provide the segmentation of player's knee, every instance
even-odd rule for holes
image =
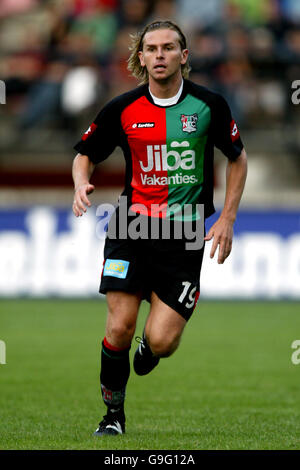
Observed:
[[[127,322],[122,322],[124,323],[115,323],[111,325],[110,326],[108,334],[113,340],[115,344],[126,343],[128,344],[131,343],[132,338],[134,334],[135,328],[135,324]]]
[[[153,354],[160,357],[168,357],[172,355],[178,347],[179,341],[176,339],[162,337],[158,335],[159,336],[153,336],[148,339],[148,343]]]

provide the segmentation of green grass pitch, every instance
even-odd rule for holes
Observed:
[[[292,363],[292,342],[300,337],[300,303],[278,302],[215,302],[201,301],[186,328],[179,348],[172,357],[161,360],[157,369],[147,376],[138,378],[132,369],[127,389],[126,411],[127,419],[126,434],[122,436],[98,438],[91,435],[105,412],[99,390],[100,344],[103,337],[106,313],[106,304],[98,300],[0,300],[0,339],[6,342],[6,364],[0,364],[0,449],[149,449],[184,450],[207,449],[300,449],[300,366]],[[140,336],[149,307],[146,302],[142,307],[136,334]],[[136,346],[133,341],[131,360]]]

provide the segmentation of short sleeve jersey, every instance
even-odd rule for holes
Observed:
[[[96,164],[106,159],[112,153],[116,146],[120,146],[123,151],[126,162],[125,189],[122,194],[127,196],[132,210],[150,216],[166,217],[170,206],[177,204],[181,206],[188,204],[204,204],[206,218],[214,212],[213,198],[214,176],[214,146],[220,149],[229,160],[234,161],[241,153],[243,146],[237,125],[232,117],[228,104],[221,95],[185,79],[180,100],[174,105],[164,107],[155,104],[149,92],[148,85],[144,85],[115,98],[104,107],[74,148],[80,153],[88,156],[91,161]]]

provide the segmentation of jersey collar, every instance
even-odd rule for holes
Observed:
[[[155,104],[150,92],[148,84],[146,86],[145,95],[149,102],[155,106],[162,108],[168,108],[174,106],[183,101],[187,94],[187,83],[185,79],[183,79],[183,86],[181,94],[177,102],[177,103],[170,105],[166,106],[158,105],[160,104]]]

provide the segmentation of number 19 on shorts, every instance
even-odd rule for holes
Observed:
[[[185,304],[186,309],[187,308],[191,308],[194,306],[195,302],[195,296],[197,288],[196,286],[190,290],[192,283],[187,281],[183,281],[182,283],[183,287],[183,290],[178,300],[181,304],[182,303],[187,300],[188,300]]]

